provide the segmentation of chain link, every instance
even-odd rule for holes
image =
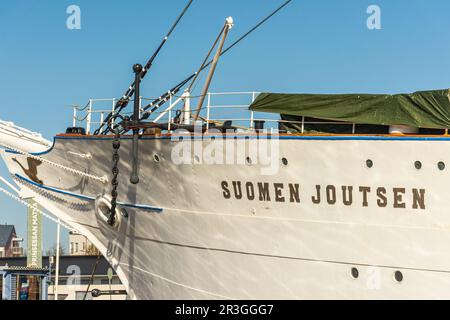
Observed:
[[[112,159],[113,161],[112,173],[113,175],[112,181],[111,202],[110,216],[109,217],[108,222],[111,226],[114,225],[116,217],[116,212],[118,192],[117,193],[118,182],[118,178],[119,172],[118,165],[120,158],[119,152],[120,146],[120,136],[119,129],[117,128],[114,130],[115,134],[113,142],[113,148],[114,150]]]

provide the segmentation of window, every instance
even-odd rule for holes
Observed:
[[[70,244],[70,251],[72,255],[74,252],[74,244],[72,241]]]
[[[80,281],[80,284],[83,285],[87,285],[91,282],[90,277],[86,278],[82,278]],[[96,283],[95,278],[92,283],[92,284],[96,284],[95,281]]]
[[[74,244],[76,245],[76,252],[80,251],[79,250],[78,243]]]

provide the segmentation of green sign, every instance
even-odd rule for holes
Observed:
[[[27,266],[30,267],[42,268],[42,215],[36,210],[28,207],[28,214],[27,237]],[[30,199],[29,204],[35,208],[40,209],[38,205],[35,201]]]
[[[113,276],[113,270],[110,266],[110,268],[108,268],[107,272],[107,276],[110,281],[112,280]]]

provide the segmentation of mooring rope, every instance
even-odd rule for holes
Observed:
[[[93,281],[95,274],[95,272],[102,256],[102,255],[100,252],[97,256],[97,258],[92,270],[90,278],[88,285],[84,294],[83,300],[86,300],[87,295],[89,291],[91,285]]]
[[[36,211],[39,213],[43,216],[53,221],[53,222],[58,223],[70,231],[72,231],[75,229],[51,216],[47,214],[43,211],[39,209],[34,205],[29,204],[28,202],[13,194],[5,189],[1,187],[0,188],[0,192],[1,192],[15,200],[31,209]]]

